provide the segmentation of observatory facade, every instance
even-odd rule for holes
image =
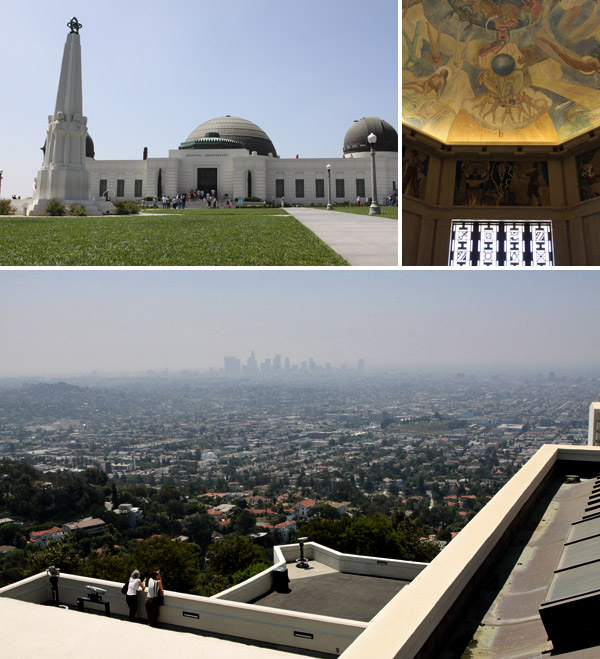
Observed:
[[[86,159],[86,168],[89,174],[91,198],[100,198],[108,192],[111,199],[138,199],[163,195],[173,196],[194,191],[216,192],[219,201],[255,198],[279,204],[283,197],[288,204],[327,203],[329,194],[329,171],[332,203],[355,202],[358,197],[371,196],[371,165],[367,137],[372,131],[376,136],[377,203],[384,205],[389,197],[397,195],[398,157],[398,135],[390,124],[374,116],[354,122],[346,134],[341,158],[280,158],[272,141],[260,127],[248,120],[228,115],[203,122],[175,149],[170,150],[167,157],[135,160],[104,160]]]

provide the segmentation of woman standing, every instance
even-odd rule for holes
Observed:
[[[148,624],[153,627],[156,627],[160,611],[158,600],[159,595],[162,595],[163,592],[161,576],[159,571],[152,571],[147,583],[148,589],[145,605],[147,614]]]
[[[138,570],[134,570],[131,575],[128,586],[126,595],[126,599],[129,610],[129,621],[135,622],[137,607],[137,594],[138,590],[144,590],[144,585],[140,578],[140,573]]]

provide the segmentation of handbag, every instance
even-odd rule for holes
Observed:
[[[160,606],[164,605],[164,595],[161,593],[159,593],[157,597],[153,599],[153,600],[156,605],[160,607]]]
[[[122,594],[126,595],[128,590],[129,582],[127,582],[122,586],[121,590]]]

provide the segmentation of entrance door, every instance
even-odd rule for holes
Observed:
[[[218,198],[217,175],[217,168],[198,168],[197,173],[197,190],[204,190],[205,193],[209,193],[214,189]]]

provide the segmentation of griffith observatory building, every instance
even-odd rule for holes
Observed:
[[[245,119],[228,115],[201,123],[177,148],[170,150],[166,158],[148,158],[146,147],[140,160],[96,160],[94,145],[87,129],[87,118],[83,114],[80,25],[75,17],[67,25],[72,31],[67,35],[54,114],[49,116],[43,162],[35,181],[33,197],[26,210],[28,215],[45,214],[45,207],[51,199],[85,204],[90,214],[102,214],[114,208],[107,200],[133,200],[190,193],[194,191],[215,192],[220,203],[247,199],[300,205],[351,202],[373,196],[371,168],[375,161],[377,203],[383,204],[388,197],[397,197],[398,163],[398,135],[392,125],[376,117],[363,118],[354,122],[345,134],[341,158],[280,158],[269,136],[257,125]],[[371,156],[373,134],[376,139],[374,144],[375,160]]]
[[[327,203],[329,183],[327,165],[331,165],[331,199],[332,203],[353,202],[371,195],[371,169],[370,146],[366,137],[372,133],[376,135],[376,166],[378,203],[383,204],[390,195],[396,196],[398,168],[398,136],[396,130],[387,122],[375,117],[363,118],[353,124],[346,133],[343,144],[343,157],[327,159],[319,158],[280,158],[270,138],[259,126],[245,119],[228,115],[203,122],[175,149],[170,150],[167,157],[136,160],[95,160],[92,139],[88,139],[86,167],[89,174],[90,196],[101,198],[108,189],[111,199],[139,199],[159,195],[159,177],[162,194],[172,196],[193,190],[216,191],[219,201],[254,198],[280,203],[282,198],[292,204]]]

